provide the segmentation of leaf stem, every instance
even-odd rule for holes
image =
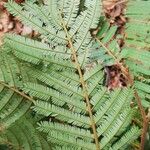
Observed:
[[[134,95],[137,101],[138,105],[138,106],[140,109],[143,121],[143,126],[142,124],[143,127],[141,135],[141,137],[140,150],[144,150],[145,143],[146,135],[148,128],[149,124],[149,120],[146,116],[145,110],[144,109],[141,103],[141,99],[138,94],[136,90],[134,90]]]
[[[23,92],[21,92],[17,89],[13,87],[12,87],[5,83],[1,81],[0,80],[0,84],[9,89],[13,91],[26,99],[34,103],[35,101],[33,98],[27,95]]]
[[[118,59],[111,51],[111,50],[108,49],[96,36],[95,38],[100,45],[105,49],[108,54],[109,55],[114,59],[117,65],[118,66],[119,66],[123,74],[126,78],[132,78],[128,76],[130,75],[129,74],[126,67],[124,67],[122,63],[120,63]]]
[[[70,47],[70,48],[72,51],[72,55],[73,55],[76,67],[77,68],[80,79],[80,80],[84,93],[85,100],[87,105],[87,109],[89,114],[91,125],[91,126],[93,133],[96,146],[96,150],[100,150],[100,146],[97,133],[96,128],[95,122],[92,112],[92,108],[90,102],[88,93],[87,86],[86,82],[84,80],[81,68],[79,63],[78,60],[75,48],[74,47],[70,36],[68,32],[65,24],[62,18],[62,21],[63,27],[67,37]]]

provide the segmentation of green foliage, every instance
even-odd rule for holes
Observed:
[[[22,116],[30,109],[32,102],[28,101],[25,100],[24,97],[23,97],[19,95],[15,92],[15,88],[13,89],[10,87],[21,87],[22,83],[30,80],[26,72],[24,69],[25,69],[21,63],[18,63],[18,59],[17,61],[15,57],[2,51],[1,53],[0,60],[0,103],[0,129],[3,130],[3,128],[8,128],[8,127]]]
[[[126,63],[133,74],[135,78],[135,88],[137,88],[143,100],[143,104],[146,108],[150,106],[150,89],[149,85],[150,81],[149,82],[150,70],[150,62],[149,64],[150,54],[149,50],[150,46],[150,26],[149,22],[150,16],[149,17],[150,11],[149,9],[150,5],[149,1],[134,1],[127,4],[129,5],[126,14],[126,16],[130,18],[129,23],[126,24],[126,29],[127,27],[126,34],[127,34],[126,39],[126,43],[124,48],[121,53],[122,57],[126,59]],[[140,8],[142,7],[145,9]],[[141,7],[140,7],[137,6],[141,6]]]
[[[0,138],[0,144],[2,143],[8,145],[9,147],[9,149],[14,149],[14,150],[18,149],[33,150],[41,150],[45,149],[51,150],[51,143],[50,143],[45,140],[45,136],[39,133],[36,129],[35,124],[36,126],[35,121],[33,123],[33,118],[30,118],[32,117],[28,115],[30,114],[26,114],[26,115],[17,121],[7,130],[1,133]]]
[[[116,26],[111,26],[104,20],[100,30],[97,35],[100,40],[100,41],[93,42],[93,46],[91,50],[91,57],[92,61],[99,60],[103,65],[108,66],[115,64],[119,62],[124,62],[125,64],[129,69],[131,74],[134,79],[135,84],[134,85],[142,99],[142,103],[144,107],[149,107],[150,105],[150,89],[149,84],[150,66],[149,62],[150,56],[149,47],[150,49],[150,32],[149,34],[150,28],[149,21],[150,17],[149,16],[150,12],[149,7],[150,7],[150,3],[149,1],[139,0],[141,1],[135,0],[136,1],[131,0],[127,5],[127,9],[126,14],[125,14],[129,21],[126,23],[125,28],[125,37],[120,36],[120,35],[114,40],[112,40],[112,37],[115,36],[116,31]],[[124,38],[125,43],[122,49],[119,48],[117,41],[120,38]]]
[[[142,43],[146,33],[138,33],[142,40],[130,36],[130,28],[134,28],[132,20],[127,24],[127,35],[122,52],[116,40],[111,40],[117,30],[116,26],[109,27],[109,25],[101,14],[102,8],[99,0],[87,0],[81,3],[80,0],[48,0],[43,4],[38,5],[36,2],[27,1],[20,6],[11,0],[5,5],[9,12],[18,17],[24,23],[40,33],[40,36],[35,40],[17,35],[7,34],[4,39],[4,44],[1,49],[0,64],[0,124],[0,129],[4,132],[0,136],[0,143],[9,145],[16,149],[21,148],[25,150],[40,149],[45,150],[49,149],[60,150],[75,150],[79,149],[86,150],[92,150],[107,149],[111,150],[128,149],[131,143],[139,137],[141,130],[137,125],[132,123],[132,119],[137,111],[137,107],[130,108],[130,103],[134,100],[133,89],[137,88],[142,98],[143,105],[147,107],[149,103],[149,79],[149,62],[148,64],[149,53],[146,48],[148,41]],[[111,65],[124,60],[135,77],[135,87],[128,87],[121,89],[117,89],[111,92],[103,85],[104,77],[103,66]],[[145,1],[133,1],[133,4],[129,5],[126,15],[129,17],[143,17],[143,9],[139,11],[133,12],[133,6],[142,4],[147,8],[149,4]],[[101,28],[97,36],[101,40],[96,42],[90,33],[90,29],[95,29],[99,23]],[[144,54],[137,47],[138,42],[144,50]],[[93,63],[91,68],[87,66],[94,60],[100,63]],[[37,118],[30,114],[36,112]],[[143,65],[147,70],[139,66]],[[104,46],[109,42],[108,47]],[[130,43],[135,44],[131,47]],[[148,16],[149,9],[146,13]],[[133,66],[139,67],[139,69]]]
[[[101,40],[99,41],[93,41],[93,45],[90,50],[90,61],[96,61],[98,60],[102,65],[106,66],[110,66],[117,63],[116,61],[120,62],[119,61],[121,60],[120,55],[120,48],[117,42],[117,38],[115,39],[113,39],[114,36],[117,31],[118,26],[110,26],[110,24],[106,21],[104,17],[101,17],[101,27],[98,32],[97,34],[97,38]],[[105,46],[106,45],[108,46]],[[111,54],[113,55],[110,55]]]

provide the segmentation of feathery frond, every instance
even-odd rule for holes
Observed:
[[[144,106],[149,107],[150,105],[150,98],[148,98],[149,93],[150,95],[149,86],[149,82],[146,81],[149,79],[150,73],[150,65],[149,61],[150,57],[149,47],[150,39],[150,33],[149,35],[150,26],[149,22],[150,16],[149,18],[150,10],[148,9],[150,5],[149,1],[145,1],[141,0],[142,1],[132,1],[128,4],[128,8],[126,14],[126,15],[129,19],[129,21],[126,25],[127,30],[126,31],[127,36],[126,37],[126,41],[125,46],[122,51],[121,54],[123,58],[125,58],[127,64],[130,70],[135,77],[135,87],[141,94],[143,100],[142,102]],[[140,8],[142,7],[145,9]],[[134,6],[135,8],[132,7]],[[140,7],[137,6],[142,6]]]
[[[34,126],[35,126],[32,121],[30,121],[25,117],[23,117],[9,128],[6,132],[2,133],[1,132],[0,138],[1,136],[2,140],[0,140],[1,145],[2,144],[6,144],[10,146],[13,149],[36,150],[45,150],[47,149],[52,150],[52,147],[50,143],[45,140],[45,137],[39,134]]]
[[[1,51],[0,62],[0,70],[1,74],[0,81],[0,122],[0,128],[8,128],[13,123],[21,117],[27,112],[30,107],[32,102],[27,100],[21,92],[18,91],[20,90],[16,90],[16,87],[21,87],[24,81],[32,81],[32,78],[31,80],[29,79],[27,74],[24,72],[23,67],[22,65],[17,63],[19,62],[13,56],[8,54],[3,51]],[[25,75],[22,75],[22,71],[23,73]]]
[[[115,26],[109,28],[107,24],[102,25],[101,32],[98,36],[103,36],[100,41],[95,41],[90,32],[91,29],[95,29],[99,23],[101,15],[101,4],[99,0],[85,0],[84,5],[84,10],[80,10],[80,0],[54,0],[56,1],[49,0],[39,6],[35,3],[29,2],[19,5],[11,0],[5,5],[9,12],[15,16],[19,17],[22,22],[36,30],[41,34],[38,41],[20,36],[7,34],[4,40],[4,52],[6,56],[17,61],[15,64],[10,62],[5,57],[5,63],[1,56],[0,57],[2,64],[0,70],[0,74],[4,74],[0,79],[0,83],[4,82],[1,87],[0,97],[3,97],[2,101],[6,103],[6,111],[11,104],[11,111],[7,114],[14,114],[15,110],[21,112],[19,121],[15,122],[17,119],[11,122],[16,124],[7,130],[9,135],[17,136],[9,141],[27,149],[49,149],[49,140],[52,144],[52,148],[65,150],[67,149],[71,150],[84,149],[82,150],[118,149],[122,148],[124,149],[129,146],[130,142],[138,138],[140,130],[136,125],[132,125],[131,120],[136,109],[129,106],[133,99],[133,89],[129,87],[122,89],[117,89],[110,92],[103,84],[104,78],[104,74],[102,65],[98,63],[94,63],[91,69],[87,69],[87,60],[91,58],[90,52],[96,56],[96,59],[102,58],[101,62],[104,66],[113,64],[120,61],[122,57],[118,57],[120,52],[117,41],[110,41],[118,28]],[[31,108],[40,117],[37,129],[41,132],[36,131],[34,126],[37,121],[31,123],[29,118],[25,118],[24,114]],[[27,75],[18,81],[16,73],[20,73],[22,69],[18,69],[21,64],[24,64],[23,69],[28,68],[28,70],[25,70]],[[24,104],[25,97],[34,98],[33,106]],[[47,138],[46,142],[41,136],[43,131]],[[109,42],[111,52],[104,46]],[[2,117],[7,119],[6,112],[2,110],[3,114]],[[12,88],[4,87],[6,83],[13,86]],[[124,58],[129,55],[124,55],[125,51],[121,53]],[[10,69],[4,69],[5,64]],[[15,97],[15,101],[8,102]],[[25,141],[22,146],[20,141]],[[47,40],[40,40],[44,37]],[[22,139],[17,140],[21,135]],[[24,78],[29,76],[29,80]],[[108,55],[113,53],[116,55]],[[147,62],[143,60],[144,64]],[[10,131],[15,133],[9,133]],[[31,142],[29,138],[31,136]],[[20,89],[24,92],[19,91]],[[19,89],[16,94],[17,89]],[[1,116],[1,108],[0,113]]]

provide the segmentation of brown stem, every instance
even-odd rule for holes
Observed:
[[[139,96],[137,91],[134,87],[134,95],[137,102],[138,107],[139,107],[143,122],[142,123],[142,128],[143,126],[141,135],[140,148],[139,146],[140,150],[144,150],[145,141],[146,139],[146,135],[148,128],[149,120],[146,115],[144,108],[142,105],[140,96]],[[128,71],[127,77],[128,75],[129,83],[133,86],[134,85],[134,81],[132,77],[131,79],[131,76]]]
[[[27,99],[32,102],[34,103],[35,101],[33,98],[27,95],[23,92],[21,92],[17,89],[13,87],[12,87],[5,83],[0,81],[0,84],[9,89],[13,91],[19,95],[25,98],[26,99]]]
[[[141,99],[138,94],[136,90],[134,90],[134,95],[137,101],[139,109],[140,109],[143,121],[143,126],[142,124],[143,127],[141,135],[141,137],[140,150],[144,150],[145,141],[146,137],[146,135],[148,128],[149,121],[147,117],[146,116],[145,110],[144,109],[141,103]]]
[[[97,133],[96,128],[95,121],[93,116],[92,109],[89,98],[87,87],[86,82],[84,80],[80,65],[78,61],[77,54],[76,56],[76,51],[74,47],[71,39],[69,34],[68,33],[66,26],[63,20],[62,21],[63,27],[66,33],[66,37],[67,36],[70,47],[70,48],[72,51],[72,55],[73,55],[76,67],[77,68],[80,79],[80,80],[84,93],[85,100],[87,105],[87,109],[89,114],[91,125],[91,126],[93,133],[94,138],[96,146],[96,150],[100,150],[100,147]]]

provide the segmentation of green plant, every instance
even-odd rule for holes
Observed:
[[[34,2],[28,1],[20,6],[11,0],[6,4],[6,8],[15,16],[19,17],[22,22],[40,33],[40,36],[35,40],[17,35],[7,34],[4,39],[4,44],[1,49],[0,64],[0,92],[1,101],[0,108],[0,128],[3,133],[0,139],[0,143],[8,144],[17,149],[21,148],[26,149],[51,149],[65,150],[80,149],[91,150],[108,149],[113,150],[130,148],[133,149],[134,143],[131,143],[140,136],[141,130],[141,126],[131,122],[136,115],[138,110],[136,105],[131,108],[130,104],[134,99],[135,93],[140,95],[144,106],[149,107],[149,86],[148,84],[149,70],[143,69],[138,69],[139,65],[137,62],[142,62],[145,67],[149,68],[148,63],[149,52],[145,48],[148,42],[143,43],[130,36],[125,39],[126,43],[141,44],[146,51],[142,56],[138,53],[138,49],[131,50],[126,44],[121,53],[116,39],[110,42],[111,37],[115,35],[117,27],[110,27],[106,22],[101,25],[100,32],[96,38],[91,36],[90,30],[97,28],[100,21],[102,10],[100,0],[85,0],[84,4],[80,3],[80,0],[58,1],[49,0],[43,5],[38,5]],[[129,78],[129,84],[126,88],[114,90],[110,92],[103,84],[104,80],[104,75],[103,66],[113,65],[117,64],[121,69],[124,76]],[[129,22],[129,26],[126,31],[130,33],[130,28],[132,28],[132,22]],[[148,7],[147,1],[140,1],[138,2]],[[124,64],[128,65],[130,70],[131,74],[127,71]],[[131,10],[129,5],[129,10],[126,15],[132,15]],[[36,112],[37,118],[33,116],[32,112]],[[28,137],[34,137],[31,142]],[[26,127],[30,130],[24,132]],[[137,54],[132,60],[133,54]],[[144,35],[139,33],[141,38]],[[96,62],[102,60],[100,64]],[[133,65],[129,61],[134,61]],[[92,68],[88,65],[92,63]],[[109,42],[108,46],[104,45]],[[43,139],[47,136],[47,140]],[[140,13],[141,17],[144,14]],[[5,134],[4,129],[7,129]],[[135,75],[135,82],[133,77]],[[26,142],[22,145],[23,141]]]

